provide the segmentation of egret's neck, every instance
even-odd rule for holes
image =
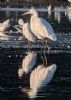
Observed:
[[[31,18],[30,22],[31,22],[35,23],[37,18],[38,18],[38,13],[36,13],[32,15]]]

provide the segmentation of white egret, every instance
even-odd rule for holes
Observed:
[[[26,74],[29,73],[31,71],[35,64],[37,59],[37,54],[33,52],[28,52],[27,56],[23,59],[22,63],[22,67],[20,69],[19,67],[18,74],[20,78],[24,75],[25,72]]]
[[[36,41],[36,37],[35,36],[32,32],[30,28],[30,24],[27,22],[28,23],[24,23],[24,22],[21,18],[18,23],[20,24],[18,25],[22,25],[22,29],[23,33],[22,33],[26,38],[27,39],[32,42],[35,42]]]
[[[50,66],[45,68],[43,65],[38,65],[38,67],[34,69],[31,73],[30,78],[30,90],[29,90],[22,88],[21,91],[24,92],[28,93],[28,96],[31,98],[35,98],[37,94],[37,92],[43,87],[47,85],[45,84],[48,84],[52,79],[56,70],[57,66],[54,64],[50,65]]]
[[[21,15],[31,14],[29,15],[31,15],[30,24],[31,30],[35,35],[38,39],[42,39],[43,41],[43,39],[48,38],[54,41],[58,40],[57,39],[56,35],[51,25],[49,24],[51,23],[49,23],[44,19],[40,17],[39,16],[37,11],[35,10],[37,9],[31,8],[29,11]],[[50,48],[48,45],[48,51],[49,53],[49,48]],[[47,45],[47,40],[46,43]]]
[[[19,19],[18,24],[19,22],[19,24],[22,29],[22,33],[25,38],[29,41],[31,42],[35,42],[36,41],[36,37],[35,36],[32,32],[30,28],[30,24],[27,22],[28,23],[24,23],[23,19]]]
[[[61,15],[59,10],[60,8],[59,7],[55,7],[54,9],[55,11],[54,16],[56,21],[57,20],[59,24],[61,20]]]
[[[9,19],[7,20],[2,23],[0,23],[0,32],[2,32],[6,30],[10,25],[10,20]]]
[[[66,14],[70,22],[71,22],[71,7],[67,7],[67,11]]]
[[[51,3],[48,7],[48,18],[52,17],[51,16]]]
[[[31,14],[31,18],[30,23],[31,30],[35,35],[35,37],[36,35],[38,39],[41,39],[48,38],[54,41],[58,40],[57,39],[56,35],[51,25],[44,19],[38,16],[38,11],[37,13],[36,9],[32,8],[27,12],[22,15]]]

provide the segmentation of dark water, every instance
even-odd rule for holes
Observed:
[[[17,73],[18,69],[21,64],[23,59],[25,56],[26,55],[24,50],[22,49],[14,49],[12,48],[8,49],[4,49],[0,48],[0,100],[15,100],[15,99],[19,100],[23,100],[28,99],[28,96],[26,94],[22,94],[20,91],[19,87],[29,87],[29,74],[26,76],[21,80],[18,78],[18,74]],[[42,89],[37,95],[37,97],[33,100],[44,100],[42,99],[52,100],[56,99],[61,100],[65,99],[66,100],[70,99],[71,100],[71,55],[69,54],[64,54],[60,53],[62,54],[46,54],[48,63],[48,65],[53,63],[57,64],[57,69],[53,78],[53,79],[50,84],[45,87],[47,88]],[[59,14],[61,14],[61,20],[59,23],[54,17],[54,13],[53,11],[51,17],[48,16],[48,13],[39,13],[41,17],[45,18],[48,22],[50,22],[53,27],[55,31],[55,32],[60,33],[71,33],[71,23],[68,18],[65,14],[64,12]],[[0,10],[0,21],[4,21],[6,19],[14,17],[12,24],[17,24],[18,19],[20,18],[20,14],[22,14],[22,12],[1,12]],[[40,54],[38,54],[36,66],[39,64],[43,64],[42,63],[41,55],[43,55],[42,52],[40,56]],[[31,17],[29,16],[22,18],[25,19],[25,23]]]
[[[19,100],[28,99],[27,95],[21,93],[19,89],[20,86],[25,87],[29,87],[29,74],[25,76],[24,77],[21,81],[18,77],[18,76],[17,72],[19,67],[21,64],[22,60],[25,56],[27,54],[25,54],[23,49],[0,49],[0,96],[1,100],[13,100],[17,99]],[[47,55],[46,53],[48,64],[48,65],[53,63],[57,64],[57,69],[53,78],[50,84],[45,87],[47,88],[45,88],[40,91],[35,99],[41,100],[46,99],[50,100],[58,98],[60,100],[60,99],[64,99],[66,100],[71,99],[71,55],[69,54],[60,54],[56,55],[52,54]],[[39,53],[38,56],[36,66],[39,64],[43,64],[42,63],[41,55]]]

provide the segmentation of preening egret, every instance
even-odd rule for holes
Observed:
[[[29,94],[27,95],[31,98],[35,98],[35,97],[37,94],[38,90],[39,90],[43,87],[47,85],[45,84],[48,84],[52,79],[56,70],[57,66],[54,64],[50,65],[50,66],[46,68],[42,65],[38,65],[38,67],[34,69],[31,73],[30,78],[30,90],[29,91],[24,89],[23,87],[21,90],[23,92],[25,92]]]
[[[57,39],[56,35],[51,25],[44,19],[38,16],[38,11],[37,13],[36,9],[32,8],[27,12],[22,15],[30,14],[31,15],[30,24],[31,30],[35,35],[35,37],[36,35],[38,39],[41,39],[48,38],[54,41],[58,40]]]
[[[29,41],[31,42],[35,42],[36,41],[36,37],[35,36],[32,32],[30,28],[30,24],[27,22],[28,23],[24,23],[23,19],[19,19],[19,21],[18,22],[22,29],[22,33],[25,38]]]
[[[21,78],[25,72],[26,74],[30,72],[34,66],[36,62],[37,58],[37,54],[33,52],[28,52],[27,56],[23,59],[22,64],[22,68],[19,68],[18,73],[19,77]]]
[[[0,32],[2,32],[6,30],[10,25],[10,20],[9,19],[7,20],[2,23],[0,23]]]

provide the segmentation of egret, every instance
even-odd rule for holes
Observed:
[[[37,11],[35,10],[37,9],[31,8],[29,11],[23,14],[22,15],[22,16],[28,14],[32,15],[31,16],[30,23],[31,30],[35,35],[38,39],[42,39],[42,40],[46,38],[48,38],[54,41],[58,40],[57,39],[56,35],[51,25],[49,24],[51,23],[49,23],[44,19],[40,17],[39,16]],[[48,51],[49,53],[49,48],[50,48],[48,45]],[[46,43],[47,45],[47,40]]]
[[[25,38],[29,41],[31,42],[35,42],[36,41],[36,37],[35,36],[32,32],[30,28],[30,24],[27,22],[28,23],[24,23],[23,19],[19,19],[18,23],[19,23],[20,28],[22,28],[22,33]],[[18,27],[14,27],[17,28],[19,32],[21,31]]]
[[[50,66],[45,68],[43,65],[38,65],[38,67],[34,69],[31,73],[30,78],[30,90],[29,90],[22,88],[21,91],[24,92],[28,93],[28,96],[31,98],[35,98],[37,94],[37,93],[41,88],[45,86],[51,81],[53,77],[57,67],[56,64],[54,64],[50,65]]]
[[[54,41],[58,40],[57,39],[56,35],[51,25],[44,19],[38,16],[38,12],[35,10],[37,9],[31,8],[29,11],[21,15],[31,14],[29,15],[31,15],[30,24],[31,30],[35,35],[35,37],[36,35],[38,39],[41,39],[48,38]]]
[[[71,7],[67,7],[67,11],[66,14],[70,22],[71,22]]]
[[[25,72],[26,74],[29,73],[31,71],[35,64],[37,59],[37,54],[34,52],[28,52],[26,57],[23,59],[22,63],[22,67],[20,69],[19,67],[18,74],[21,79],[24,74]]]
[[[7,20],[2,23],[0,23],[0,32],[2,32],[6,30],[8,27],[9,29],[10,24],[10,20],[9,19]]]
[[[30,28],[30,24],[27,22],[28,23],[24,23],[24,22],[21,18],[18,23],[20,24],[18,25],[22,25],[22,30],[23,32],[22,33],[26,38],[27,39],[32,42],[35,42],[36,41],[36,37],[35,36],[32,32]]]
[[[61,19],[61,15],[59,9],[59,7],[55,7],[54,9],[55,13],[54,14],[55,20],[59,21],[57,22],[60,23]]]
[[[51,3],[48,7],[48,18],[51,17]]]

